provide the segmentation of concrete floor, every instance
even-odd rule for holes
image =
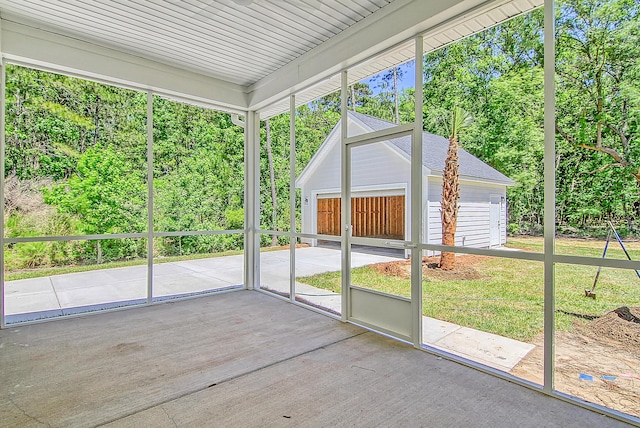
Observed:
[[[255,291],[241,291],[46,323],[14,327],[0,331],[0,427],[79,427],[92,426],[129,427],[269,427],[371,426],[498,427],[617,427],[626,425],[584,409],[432,355],[384,337],[301,308]]]

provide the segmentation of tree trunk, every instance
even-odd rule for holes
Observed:
[[[443,183],[441,208],[442,230],[442,245],[446,245],[451,246],[455,245],[455,235],[457,224],[459,193],[458,143],[456,135],[449,138],[449,148],[443,172]],[[455,254],[450,252],[442,252],[440,259],[440,268],[444,270],[451,270],[455,268]]]
[[[101,244],[100,240],[97,240],[97,264],[101,264],[102,262],[102,253]]]
[[[356,112],[356,105],[355,90],[354,85],[351,85],[350,87],[351,99],[351,103],[352,111]]]
[[[99,97],[96,101],[96,104],[94,110],[94,124],[95,128],[93,146],[97,145],[99,137],[100,127],[100,121],[99,114],[100,110],[99,101]],[[82,146],[80,151],[84,152],[83,151],[86,149]]]
[[[268,159],[268,165],[269,169],[271,190],[272,202],[272,230],[277,230],[277,199],[274,168],[273,158],[271,144],[270,119],[266,119],[266,147]],[[277,235],[272,235],[272,246],[277,246]]]
[[[398,84],[398,76],[397,67],[393,67],[393,88],[394,92],[395,114],[395,123],[398,124],[400,123],[399,114],[399,98],[398,93],[399,95]]]

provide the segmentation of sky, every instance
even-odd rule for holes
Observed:
[[[415,67],[415,61],[411,61],[400,65],[399,68],[401,71],[402,76],[399,80],[399,90],[402,91],[407,88],[413,88],[415,79],[414,73]],[[360,82],[369,84],[374,96],[378,94],[381,90],[379,84],[380,76],[385,73],[383,72],[371,77]]]

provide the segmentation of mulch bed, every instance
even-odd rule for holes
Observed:
[[[447,271],[439,269],[439,257],[423,257],[422,263],[424,280],[448,281],[453,280],[474,280],[482,278],[484,276],[475,269],[474,265],[488,259],[486,256],[468,255],[456,256],[456,269]],[[385,275],[396,276],[406,278],[410,278],[410,260],[403,261],[379,263],[370,267]]]

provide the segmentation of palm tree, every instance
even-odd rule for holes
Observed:
[[[450,114],[450,119],[447,124],[449,137],[449,147],[443,171],[443,181],[441,206],[442,232],[442,245],[446,245],[451,246],[455,245],[455,234],[457,225],[458,203],[460,195],[459,182],[458,141],[458,137],[459,133],[470,125],[472,121],[471,115],[459,107],[454,107]],[[443,270],[451,270],[455,268],[455,254],[450,252],[442,252],[440,259],[440,268]]]

